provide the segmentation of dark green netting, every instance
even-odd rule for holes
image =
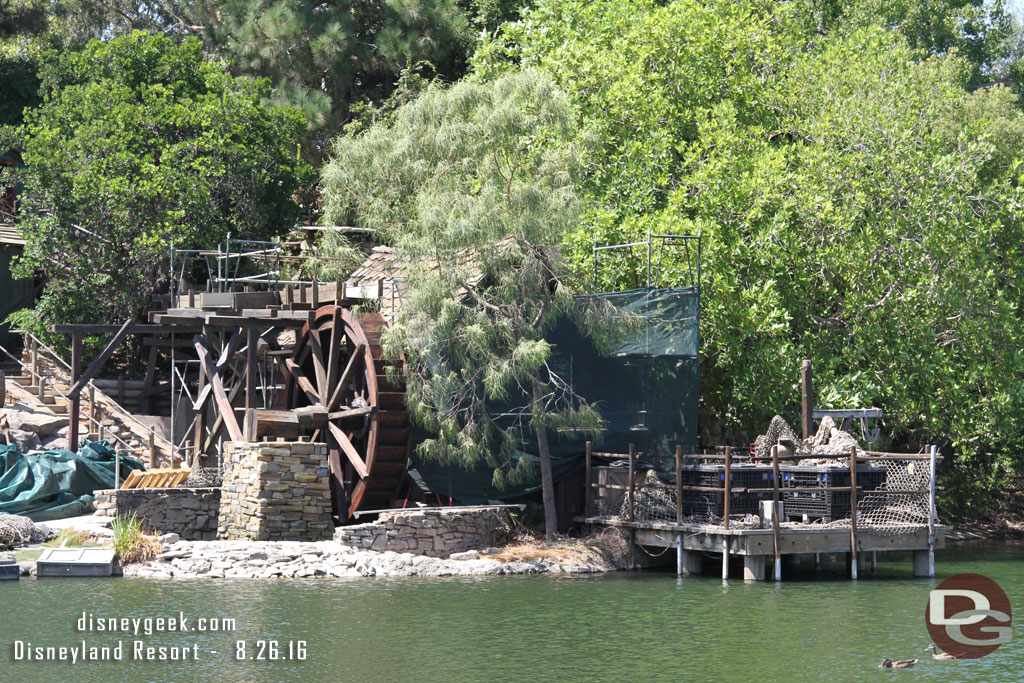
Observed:
[[[25,515],[37,522],[87,514],[93,511],[93,491],[114,488],[116,453],[106,441],[86,442],[76,454],[66,450],[53,450],[24,456],[16,445],[0,445],[0,513]],[[122,482],[132,470],[144,468],[142,462],[135,457],[121,456],[120,477]]]
[[[608,301],[618,312],[618,317],[635,316],[631,331],[614,342],[610,353],[603,354],[567,320],[560,324],[547,336],[553,347],[550,368],[571,383],[576,392],[598,407],[606,427],[594,450],[625,454],[632,443],[638,451],[670,455],[678,444],[689,454],[697,450],[697,411],[699,395],[699,290],[692,288],[643,289],[578,297],[582,304],[594,299]],[[470,472],[460,467],[425,461],[414,454],[410,464],[412,480],[422,489],[472,505],[492,499],[508,500],[540,489],[539,467],[534,467],[534,476],[517,487],[499,490],[491,485],[492,469],[484,465]],[[582,468],[583,441],[570,433],[549,434],[555,480],[568,476]],[[521,456],[536,459],[536,442],[524,431]]]

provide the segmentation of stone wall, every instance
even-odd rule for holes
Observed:
[[[447,558],[454,553],[504,544],[508,539],[511,527],[507,508],[475,507],[471,508],[451,508],[411,509],[380,514],[376,522],[337,528],[334,537],[337,542],[356,548],[383,551],[408,552],[435,557]]]
[[[333,529],[327,448],[324,443],[292,442],[274,442],[260,443],[226,442],[223,449],[223,477],[218,538],[227,539],[313,541],[332,538]]]
[[[162,533],[176,533],[184,540],[214,540],[217,534],[221,492],[219,488],[151,488],[147,489],[131,489],[103,490],[95,492],[96,515],[112,517],[116,514],[126,515],[133,513],[143,521],[143,526]]]

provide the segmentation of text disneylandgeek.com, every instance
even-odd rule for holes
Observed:
[[[236,621],[230,618],[188,618],[182,611],[171,617],[111,617],[82,612],[75,623],[75,630],[79,633],[123,634],[134,638],[98,645],[83,639],[72,645],[41,644],[23,640],[14,640],[12,644],[12,661],[17,662],[50,662],[57,661],[70,663],[100,661],[195,661],[207,655],[219,656],[225,654],[237,660],[275,661],[282,660],[305,660],[307,653],[306,640],[235,640],[231,652],[225,653],[200,648],[197,642],[173,646],[155,646],[138,637],[162,633],[203,633],[232,632],[236,630]]]

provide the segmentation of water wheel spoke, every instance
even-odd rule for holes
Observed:
[[[364,416],[373,412],[373,408],[369,407],[360,407],[356,408],[345,409],[329,413],[327,417],[331,420],[341,420]]]
[[[341,307],[334,307],[331,319],[331,332],[328,352],[327,369],[327,387],[335,386],[339,368],[341,344],[343,343],[344,331],[341,324]],[[329,391],[325,390],[322,395],[327,395]]]
[[[317,392],[322,401],[327,394],[327,372],[326,363],[321,343],[320,336],[321,330],[316,327],[316,315],[315,311],[310,311],[307,326],[303,329],[307,330],[308,340],[308,346],[312,354],[313,367],[316,384]]]
[[[342,429],[333,423],[328,423],[328,429],[338,442],[340,447],[354,467],[361,478],[365,479],[370,475],[367,467],[361,456]]]
[[[291,359],[286,359],[286,365],[291,372],[298,385],[306,395],[311,403],[319,403],[320,397],[316,389],[310,381],[305,375],[300,365]]]
[[[330,398],[325,405],[329,410],[333,411],[336,407],[357,366],[363,358],[365,351],[365,344],[359,343],[356,347],[345,368],[338,382],[335,386],[334,391]]]

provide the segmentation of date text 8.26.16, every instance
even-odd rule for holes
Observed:
[[[269,661],[292,660],[305,660],[307,655],[306,640],[298,640],[279,641],[275,640],[257,640],[253,641],[237,640],[235,646],[235,660],[260,660]]]

